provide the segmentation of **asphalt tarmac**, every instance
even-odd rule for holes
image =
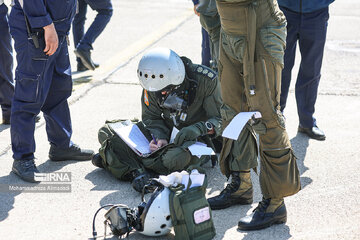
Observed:
[[[298,122],[294,90],[295,78],[299,64],[299,51],[293,73],[294,77],[285,111],[287,130],[296,155],[301,177],[302,190],[297,194],[285,199],[288,214],[287,223],[257,231],[247,232],[237,230],[237,223],[239,219],[252,211],[262,198],[257,175],[252,171],[254,190],[254,203],[250,205],[236,206],[223,210],[213,211],[213,218],[217,234],[214,239],[244,239],[248,240],[263,239],[279,240],[292,239],[345,239],[360,239],[360,172],[360,67],[360,3],[355,0],[336,1],[331,5],[327,40],[315,116],[321,129],[325,131],[327,137],[325,141],[313,140],[297,132]],[[192,13],[192,1],[174,0],[136,0],[132,1],[114,0],[114,15],[107,28],[94,44],[93,59],[102,65],[96,71],[76,72],[75,58],[72,45],[69,52],[73,67],[74,89],[73,94],[69,99],[73,130],[72,141],[83,147],[98,151],[97,131],[107,120],[141,118],[140,104],[141,89],[136,76],[137,65],[141,56],[146,49],[159,46],[171,48],[180,55],[187,56],[196,63],[201,63],[201,28],[197,17]],[[0,239],[89,239],[92,235],[91,223],[94,213],[102,205],[112,203],[121,203],[135,208],[141,201],[140,195],[134,191],[129,183],[119,181],[103,170],[95,167],[89,162],[51,162],[48,158],[49,145],[47,140],[44,118],[37,125],[35,136],[36,142],[36,163],[41,173],[70,173],[71,178],[69,182],[59,182],[71,188],[71,192],[51,192],[47,191],[31,192],[17,191],[9,186],[30,186],[11,173],[12,155],[10,143],[10,128],[0,124]],[[209,163],[205,168],[208,174],[207,198],[216,195],[223,189],[226,179],[220,172],[219,165],[212,169]],[[96,223],[98,234],[103,235],[103,217],[104,211],[98,215]],[[127,239],[153,239],[134,232]],[[174,239],[173,233],[157,239]],[[89,19],[94,18],[94,13],[89,10]]]

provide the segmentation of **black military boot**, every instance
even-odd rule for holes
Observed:
[[[250,176],[250,171],[244,171],[240,172],[231,172],[231,181],[219,195],[208,199],[208,202],[212,210],[224,209],[237,204],[245,205],[246,204],[251,204],[253,200],[253,191],[252,184]]]
[[[14,160],[12,168],[12,172],[13,172],[25,181],[35,183],[39,183],[39,181],[36,181],[35,178],[35,173],[39,173],[39,172],[35,164],[33,159],[29,160]]]
[[[259,204],[254,210],[252,214],[241,219],[238,223],[238,228],[241,230],[257,230],[269,227],[272,225],[285,223],[287,219],[287,213],[285,205],[283,199],[263,199]]]
[[[90,70],[95,70],[95,66],[94,63],[91,58],[91,54],[90,50],[86,50],[78,48],[74,50],[75,55],[79,58],[81,59],[81,61],[86,68]]]
[[[77,62],[77,72],[81,72],[89,70],[80,60]],[[98,63],[97,63],[93,62],[93,63],[96,69],[97,68],[100,66]]]
[[[80,60],[78,63],[77,61],[77,72],[81,72],[86,71],[89,69],[86,67],[85,66]]]
[[[74,143],[71,147],[65,148],[56,147],[55,145],[51,144],[50,150],[49,153],[49,159],[53,161],[57,161],[74,160],[80,161],[91,160],[94,153],[92,150],[82,149]]]
[[[103,160],[99,153],[98,153],[94,155],[93,154],[92,160],[92,164],[97,167],[100,168],[104,168],[103,161]]]

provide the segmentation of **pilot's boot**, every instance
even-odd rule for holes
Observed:
[[[285,223],[287,219],[287,213],[283,198],[279,199],[263,199],[254,210],[252,214],[241,219],[238,223],[238,228],[241,230],[256,230],[266,228],[272,225]]]
[[[224,209],[237,204],[243,205],[247,204],[251,204],[253,201],[253,191],[251,179],[250,175],[250,171],[243,171],[239,172],[231,172],[231,181],[219,195],[208,199],[209,204],[212,210]]]
[[[92,164],[97,167],[100,168],[104,168],[103,160],[99,153],[97,153],[93,155],[92,160]]]

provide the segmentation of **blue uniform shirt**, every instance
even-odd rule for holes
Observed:
[[[308,13],[313,12],[320,9],[328,7],[334,0],[278,0],[278,4],[282,7],[284,7],[292,11],[300,13]]]
[[[23,10],[29,21],[31,28],[41,28],[50,24],[54,23],[56,30],[59,35],[64,35],[68,33],[70,29],[71,23],[76,12],[76,0],[58,1],[60,0],[23,0],[23,9],[18,0],[16,0],[13,9],[21,11]]]

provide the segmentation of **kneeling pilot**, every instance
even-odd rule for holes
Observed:
[[[209,68],[201,65],[193,64],[191,60],[185,57],[179,57],[174,51],[164,48],[157,48],[149,51],[140,60],[137,72],[140,83],[143,88],[142,99],[142,121],[136,124],[149,140],[149,148],[152,153],[148,156],[139,156],[114,132],[108,122],[99,131],[98,138],[101,145],[99,153],[94,156],[92,162],[95,166],[106,169],[118,179],[131,182],[134,189],[140,192],[149,179],[159,174],[168,174],[175,171],[181,171],[192,165],[199,165],[207,161],[207,156],[192,156],[187,147],[198,141],[202,142],[215,149],[215,145],[219,147],[218,137],[221,133],[221,117],[219,109],[222,103],[220,91],[220,86],[216,73]],[[174,127],[179,130],[173,144],[169,144],[171,134]]]

